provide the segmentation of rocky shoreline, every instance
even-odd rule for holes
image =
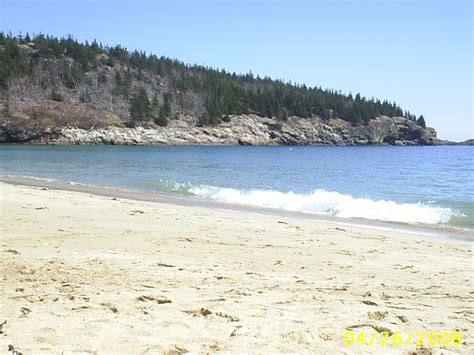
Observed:
[[[390,118],[385,116],[378,117],[365,125],[353,126],[349,123],[339,119],[323,120],[319,118],[306,119],[294,117],[290,118],[286,121],[279,121],[254,115],[233,116],[229,122],[223,122],[217,126],[205,127],[198,127],[182,120],[173,120],[168,127],[145,128],[141,127],[132,128],[120,127],[113,127],[102,129],[57,128],[23,129],[0,128],[0,143],[62,144],[79,145],[95,145],[99,144],[122,145],[429,145],[446,144],[447,142],[438,139],[433,128],[423,128],[414,122],[401,117]]]

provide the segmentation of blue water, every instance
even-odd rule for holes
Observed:
[[[0,150],[0,175],[14,175],[56,179],[103,186],[109,186],[150,191],[186,194],[216,201],[322,214],[410,223],[446,224],[474,229],[474,147],[458,146],[408,147],[152,147],[126,146],[49,146],[1,145]]]

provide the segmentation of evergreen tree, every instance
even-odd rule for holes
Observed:
[[[77,98],[81,100],[81,92],[85,92],[81,85],[88,85],[92,94],[91,74],[97,75],[99,85],[106,89],[109,77],[114,77],[114,87],[112,91],[112,101],[129,98],[134,84],[138,81],[148,89],[156,92],[151,104],[144,88],[138,90],[130,100],[130,113],[133,121],[143,121],[153,117],[163,125],[172,117],[172,102],[184,112],[200,116],[199,123],[204,124],[217,124],[227,115],[255,114],[285,120],[288,116],[307,117],[318,116],[324,119],[340,118],[354,124],[365,124],[379,115],[406,117],[422,126],[426,124],[422,115],[418,118],[407,110],[403,111],[396,103],[372,98],[368,99],[360,95],[344,94],[340,91],[322,89],[321,87],[309,87],[266,77],[262,78],[251,73],[240,75],[200,65],[188,65],[177,60],[136,51],[131,52],[120,46],[106,47],[94,40],[92,43],[79,43],[73,37],[57,38],[40,34],[32,37],[27,33],[23,39],[0,32],[0,90],[8,92],[9,83],[14,79],[27,79],[35,74],[42,65],[46,67],[50,64],[59,65],[61,87],[51,93],[51,98],[60,100],[59,92],[63,92],[69,96],[77,94]],[[34,52],[20,49],[19,44],[34,43]],[[165,93],[161,105],[158,99],[165,89],[170,93]],[[179,95],[174,102],[171,98],[171,91]]]
[[[158,95],[156,91],[154,94],[154,96],[151,104],[152,106],[152,110],[155,112],[159,110],[159,108]]]
[[[171,117],[172,110],[171,107],[171,95],[170,93],[166,93],[164,96],[163,100],[163,104],[160,110],[164,116],[164,117],[169,118]]]
[[[165,127],[168,125],[169,121],[168,117],[165,113],[162,106],[159,111],[159,113],[157,117],[155,117],[154,122],[158,125],[164,127]]]
[[[168,125],[170,117],[172,112],[171,105],[171,94],[167,92],[164,96],[163,103],[159,109],[158,114],[155,118],[154,121],[157,125],[164,127]],[[158,101],[156,93],[155,96],[153,100],[153,106],[154,106],[158,105]]]
[[[149,119],[151,115],[151,107],[149,99],[145,89],[141,87],[133,97],[131,101],[130,113],[132,121],[144,121]]]
[[[420,126],[424,128],[426,128],[426,123],[423,115],[420,115],[418,119],[417,118],[416,123]]]

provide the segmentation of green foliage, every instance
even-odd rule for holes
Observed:
[[[416,115],[412,114],[408,111],[407,110],[405,111],[403,116],[408,119],[415,122],[417,121]]]
[[[105,62],[106,65],[110,67],[114,67],[116,63],[117,62],[115,58],[111,57],[108,57],[106,61]]]
[[[51,92],[51,99],[54,101],[60,102],[64,101],[64,96],[60,93],[56,87],[53,87],[53,88]]]
[[[210,125],[219,123],[228,115],[253,114],[276,118],[284,122],[290,116],[303,117],[317,116],[326,119],[340,118],[355,125],[368,123],[372,119],[383,114],[390,117],[403,116],[425,127],[425,122],[408,111],[403,111],[396,103],[372,98],[368,99],[360,95],[344,94],[338,91],[300,85],[264,77],[255,76],[251,73],[240,75],[200,65],[191,65],[162,56],[149,55],[141,51],[129,51],[122,46],[108,47],[94,41],[81,43],[70,37],[58,38],[41,34],[34,36],[27,35],[23,38],[0,33],[0,90],[7,90],[11,79],[18,76],[33,75],[32,67],[45,60],[52,59],[66,59],[74,63],[71,67],[63,70],[61,81],[66,88],[74,90],[79,82],[84,82],[88,71],[97,71],[99,84],[107,84],[106,71],[111,71],[114,77],[112,94],[129,99],[134,82],[153,86],[153,82],[169,83],[161,107],[157,99],[150,103],[143,88],[131,100],[131,112],[132,120],[144,120],[155,117],[163,126],[173,115],[171,93],[176,96],[175,106],[181,107],[184,95],[188,93],[193,97],[198,97],[196,106],[188,108],[194,113],[202,112],[202,102],[205,112],[199,117],[199,125]],[[35,50],[28,55],[19,45],[27,46]]]
[[[170,93],[166,93],[163,98],[163,104],[160,106],[158,102],[158,98],[156,92],[154,98],[152,102],[152,107],[154,111],[158,110],[158,115],[155,117],[154,122],[158,125],[163,127],[167,126],[172,113],[171,102],[171,95]]]
[[[169,124],[169,120],[167,116],[164,114],[162,110],[160,110],[159,114],[154,120],[155,123],[160,126],[165,127]]]
[[[11,75],[9,71],[8,72],[4,66],[0,67],[0,89],[8,89],[8,82],[10,75]]]
[[[170,117],[172,113],[171,106],[171,95],[170,93],[166,93],[164,96],[163,104],[161,107],[160,111],[160,115],[162,115],[167,118],[169,118]]]
[[[230,119],[229,115],[224,115],[221,120],[224,122],[228,123],[231,122],[231,117]]]
[[[129,97],[132,85],[132,75],[130,71],[129,70],[124,72],[117,71],[115,74],[115,81],[114,94],[123,96],[124,97]]]
[[[221,121],[217,118],[213,118],[209,116],[210,115],[205,113],[199,117],[197,125],[201,127],[204,126],[215,125],[219,123]]]
[[[26,61],[20,50],[19,45],[20,44],[17,38],[10,36],[6,36],[0,31],[0,90],[7,90],[9,86],[9,82],[11,77],[15,75],[20,75],[26,72],[28,66]]]
[[[145,121],[149,119],[152,113],[151,106],[148,96],[144,88],[140,88],[133,97],[131,101],[130,114],[132,121]]]
[[[423,115],[420,115],[418,119],[417,118],[416,123],[420,126],[424,128],[426,128],[426,123]]]

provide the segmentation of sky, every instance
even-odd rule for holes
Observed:
[[[61,0],[0,0],[0,30],[5,32],[37,34],[41,33],[59,36],[71,35],[81,41],[95,39],[105,45],[118,45],[179,59],[190,64],[202,64],[238,73],[247,73],[281,79],[310,86],[319,86],[397,102],[402,108],[418,115],[423,113],[428,125],[436,129],[440,138],[459,141],[474,137],[473,100],[473,4],[467,0],[352,0],[305,0],[155,0]]]

